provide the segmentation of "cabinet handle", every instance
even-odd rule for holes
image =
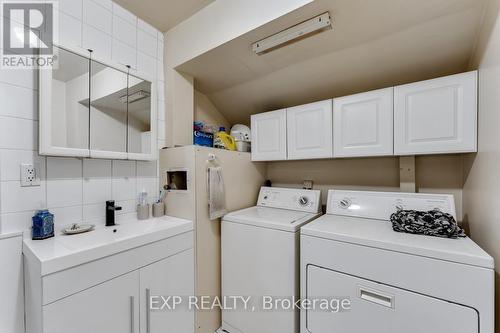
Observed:
[[[150,298],[151,292],[149,288],[146,288],[145,293],[146,291],[146,333],[150,333],[150,310],[151,312],[150,305]]]
[[[394,296],[385,294],[378,291],[372,289],[366,288],[360,286],[358,290],[358,296],[362,299],[366,301],[370,302],[386,307],[390,308],[394,308]]]
[[[130,319],[131,333],[134,333],[134,316],[135,296],[130,296]]]

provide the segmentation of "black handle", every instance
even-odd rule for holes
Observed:
[[[117,210],[122,210],[122,207],[116,206],[118,207],[114,207],[115,212]]]

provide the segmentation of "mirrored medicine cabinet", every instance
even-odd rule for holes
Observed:
[[[111,64],[93,57],[91,51],[84,52],[63,47],[54,47],[56,56],[53,67],[39,70],[39,151],[40,155],[140,160],[153,160],[157,159],[156,144],[156,88],[153,80],[140,73],[133,72],[126,67]]]

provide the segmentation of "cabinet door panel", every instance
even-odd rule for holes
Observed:
[[[259,161],[286,160],[287,156],[286,138],[286,109],[258,114],[251,116],[252,146],[252,161]]]
[[[154,333],[170,332],[183,333],[194,333],[194,311],[190,311],[187,306],[188,297],[194,295],[194,254],[193,249],[190,249],[145,267],[140,270],[140,285],[141,299],[140,303],[141,325],[141,332]],[[162,297],[166,298],[170,296],[178,296],[182,297],[182,304],[176,306],[175,309],[164,307]],[[150,310],[147,300],[148,296],[152,299],[152,303],[154,310]],[[172,301],[168,302],[172,307]]]
[[[470,72],[461,74],[395,87],[395,154],[400,155],[440,153],[472,152],[477,150],[477,72]]]
[[[139,271],[134,271],[63,299],[50,304],[43,307],[44,325],[44,332],[57,333],[108,333],[112,332],[135,333],[139,333],[139,296],[138,292],[139,278]]]
[[[393,154],[393,88],[388,88],[334,99],[334,119],[333,123],[334,129],[334,157],[376,156]]]
[[[332,147],[332,100],[318,102],[294,107],[287,110],[287,127],[288,159],[328,158],[333,156]]]

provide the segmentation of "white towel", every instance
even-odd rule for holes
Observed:
[[[222,169],[221,167],[209,167],[207,171],[208,189],[208,194],[209,216],[210,220],[214,220],[223,216],[227,213],[225,199],[225,192]]]

